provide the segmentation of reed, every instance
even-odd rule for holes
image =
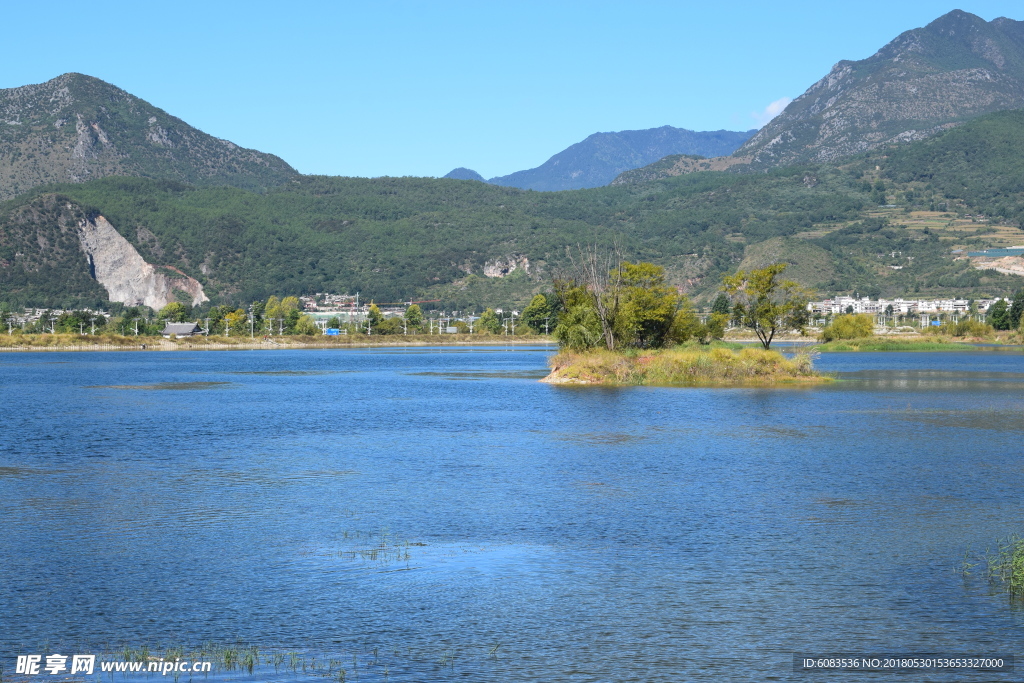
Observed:
[[[998,542],[995,551],[988,551],[984,557],[987,567],[987,571],[990,581],[1003,586],[1014,597],[1024,596],[1024,537],[1014,534]]]

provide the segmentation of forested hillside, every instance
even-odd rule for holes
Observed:
[[[711,293],[725,272],[771,260],[789,261],[802,281],[823,293],[988,295],[1007,293],[1019,286],[1019,278],[976,270],[952,250],[992,246],[992,223],[958,218],[975,209],[1020,222],[1024,193],[1019,185],[1024,113],[994,114],[905,149],[854,158],[840,166],[790,167],[760,174],[703,172],[619,186],[546,194],[450,179],[303,177],[262,194],[234,188],[201,188],[168,181],[108,178],[77,185],[48,186],[0,206],[0,285],[9,301],[57,306],[60,290],[68,297],[95,296],[86,279],[65,277],[68,268],[87,273],[85,261],[67,248],[60,269],[40,270],[32,251],[68,237],[54,207],[71,206],[85,215],[103,214],[151,264],[172,266],[200,281],[214,302],[244,302],[269,296],[320,291],[359,292],[380,302],[433,297],[451,301],[500,295],[517,301],[543,285],[565,257],[566,246],[593,242],[608,248],[617,242],[627,256],[664,265],[672,282],[695,294]],[[487,265],[525,259],[530,265],[503,279],[484,276]],[[1006,227],[1000,235],[1010,240],[1016,228]]]

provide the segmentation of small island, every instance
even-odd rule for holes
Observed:
[[[551,373],[541,381],[552,384],[623,386],[631,385],[670,386],[761,386],[829,383],[833,378],[816,372],[813,368],[811,356],[805,353],[788,358],[778,351],[755,348],[732,349],[726,346],[714,346],[707,348],[684,347],[661,349],[629,354],[600,350],[583,353],[561,352],[550,360]]]
[[[554,332],[561,351],[548,362],[552,372],[541,381],[552,384],[604,385],[727,386],[829,383],[833,379],[814,371],[811,354],[804,352],[789,358],[769,346],[780,331],[801,328],[807,314],[806,293],[797,283],[779,278],[786,264],[778,264],[725,278],[723,289],[734,300],[731,308],[715,312],[702,321],[687,298],[665,282],[664,270],[657,265],[603,259],[596,250],[580,251],[572,274],[553,283],[564,311]],[[732,311],[756,334],[762,348],[745,348],[720,341]]]

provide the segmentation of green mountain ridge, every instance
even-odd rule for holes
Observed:
[[[97,296],[83,255],[68,245],[58,253],[48,246],[70,238],[68,215],[104,215],[149,263],[174,267],[201,282],[214,303],[244,303],[269,296],[327,291],[361,293],[364,300],[393,301],[440,298],[444,307],[517,303],[544,286],[565,262],[565,245],[595,244],[608,249],[618,241],[627,256],[664,265],[672,282],[702,300],[714,295],[722,274],[770,260],[789,261],[796,276],[823,295],[838,293],[896,296],[986,296],[1010,294],[1021,286],[1021,278],[977,269],[953,249],[979,249],[1024,237],[1019,227],[1024,219],[1024,111],[988,115],[928,140],[845,160],[841,165],[790,166],[755,175],[705,171],[648,182],[584,190],[544,193],[448,179],[303,177],[262,193],[227,187],[196,187],[170,181],[118,178],[43,187],[0,206],[0,299],[46,307]],[[488,265],[511,260],[530,263],[529,274],[520,269],[505,278],[487,278]],[[987,214],[982,223],[964,215],[977,212]]]
[[[286,183],[299,174],[277,156],[243,148],[202,132],[158,108],[102,80],[76,73],[68,73],[41,84],[0,90],[0,199],[10,198],[41,184],[60,182],[75,182],[115,175],[177,180],[197,185],[227,185],[257,190]]]

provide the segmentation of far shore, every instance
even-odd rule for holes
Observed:
[[[225,337],[193,337],[173,339],[151,336],[80,335],[79,334],[0,335],[0,352],[85,351],[163,351],[329,349],[384,347],[473,346],[495,346],[556,345],[550,336],[536,335],[487,335],[473,334],[417,335],[394,335],[284,336],[267,338]]]

